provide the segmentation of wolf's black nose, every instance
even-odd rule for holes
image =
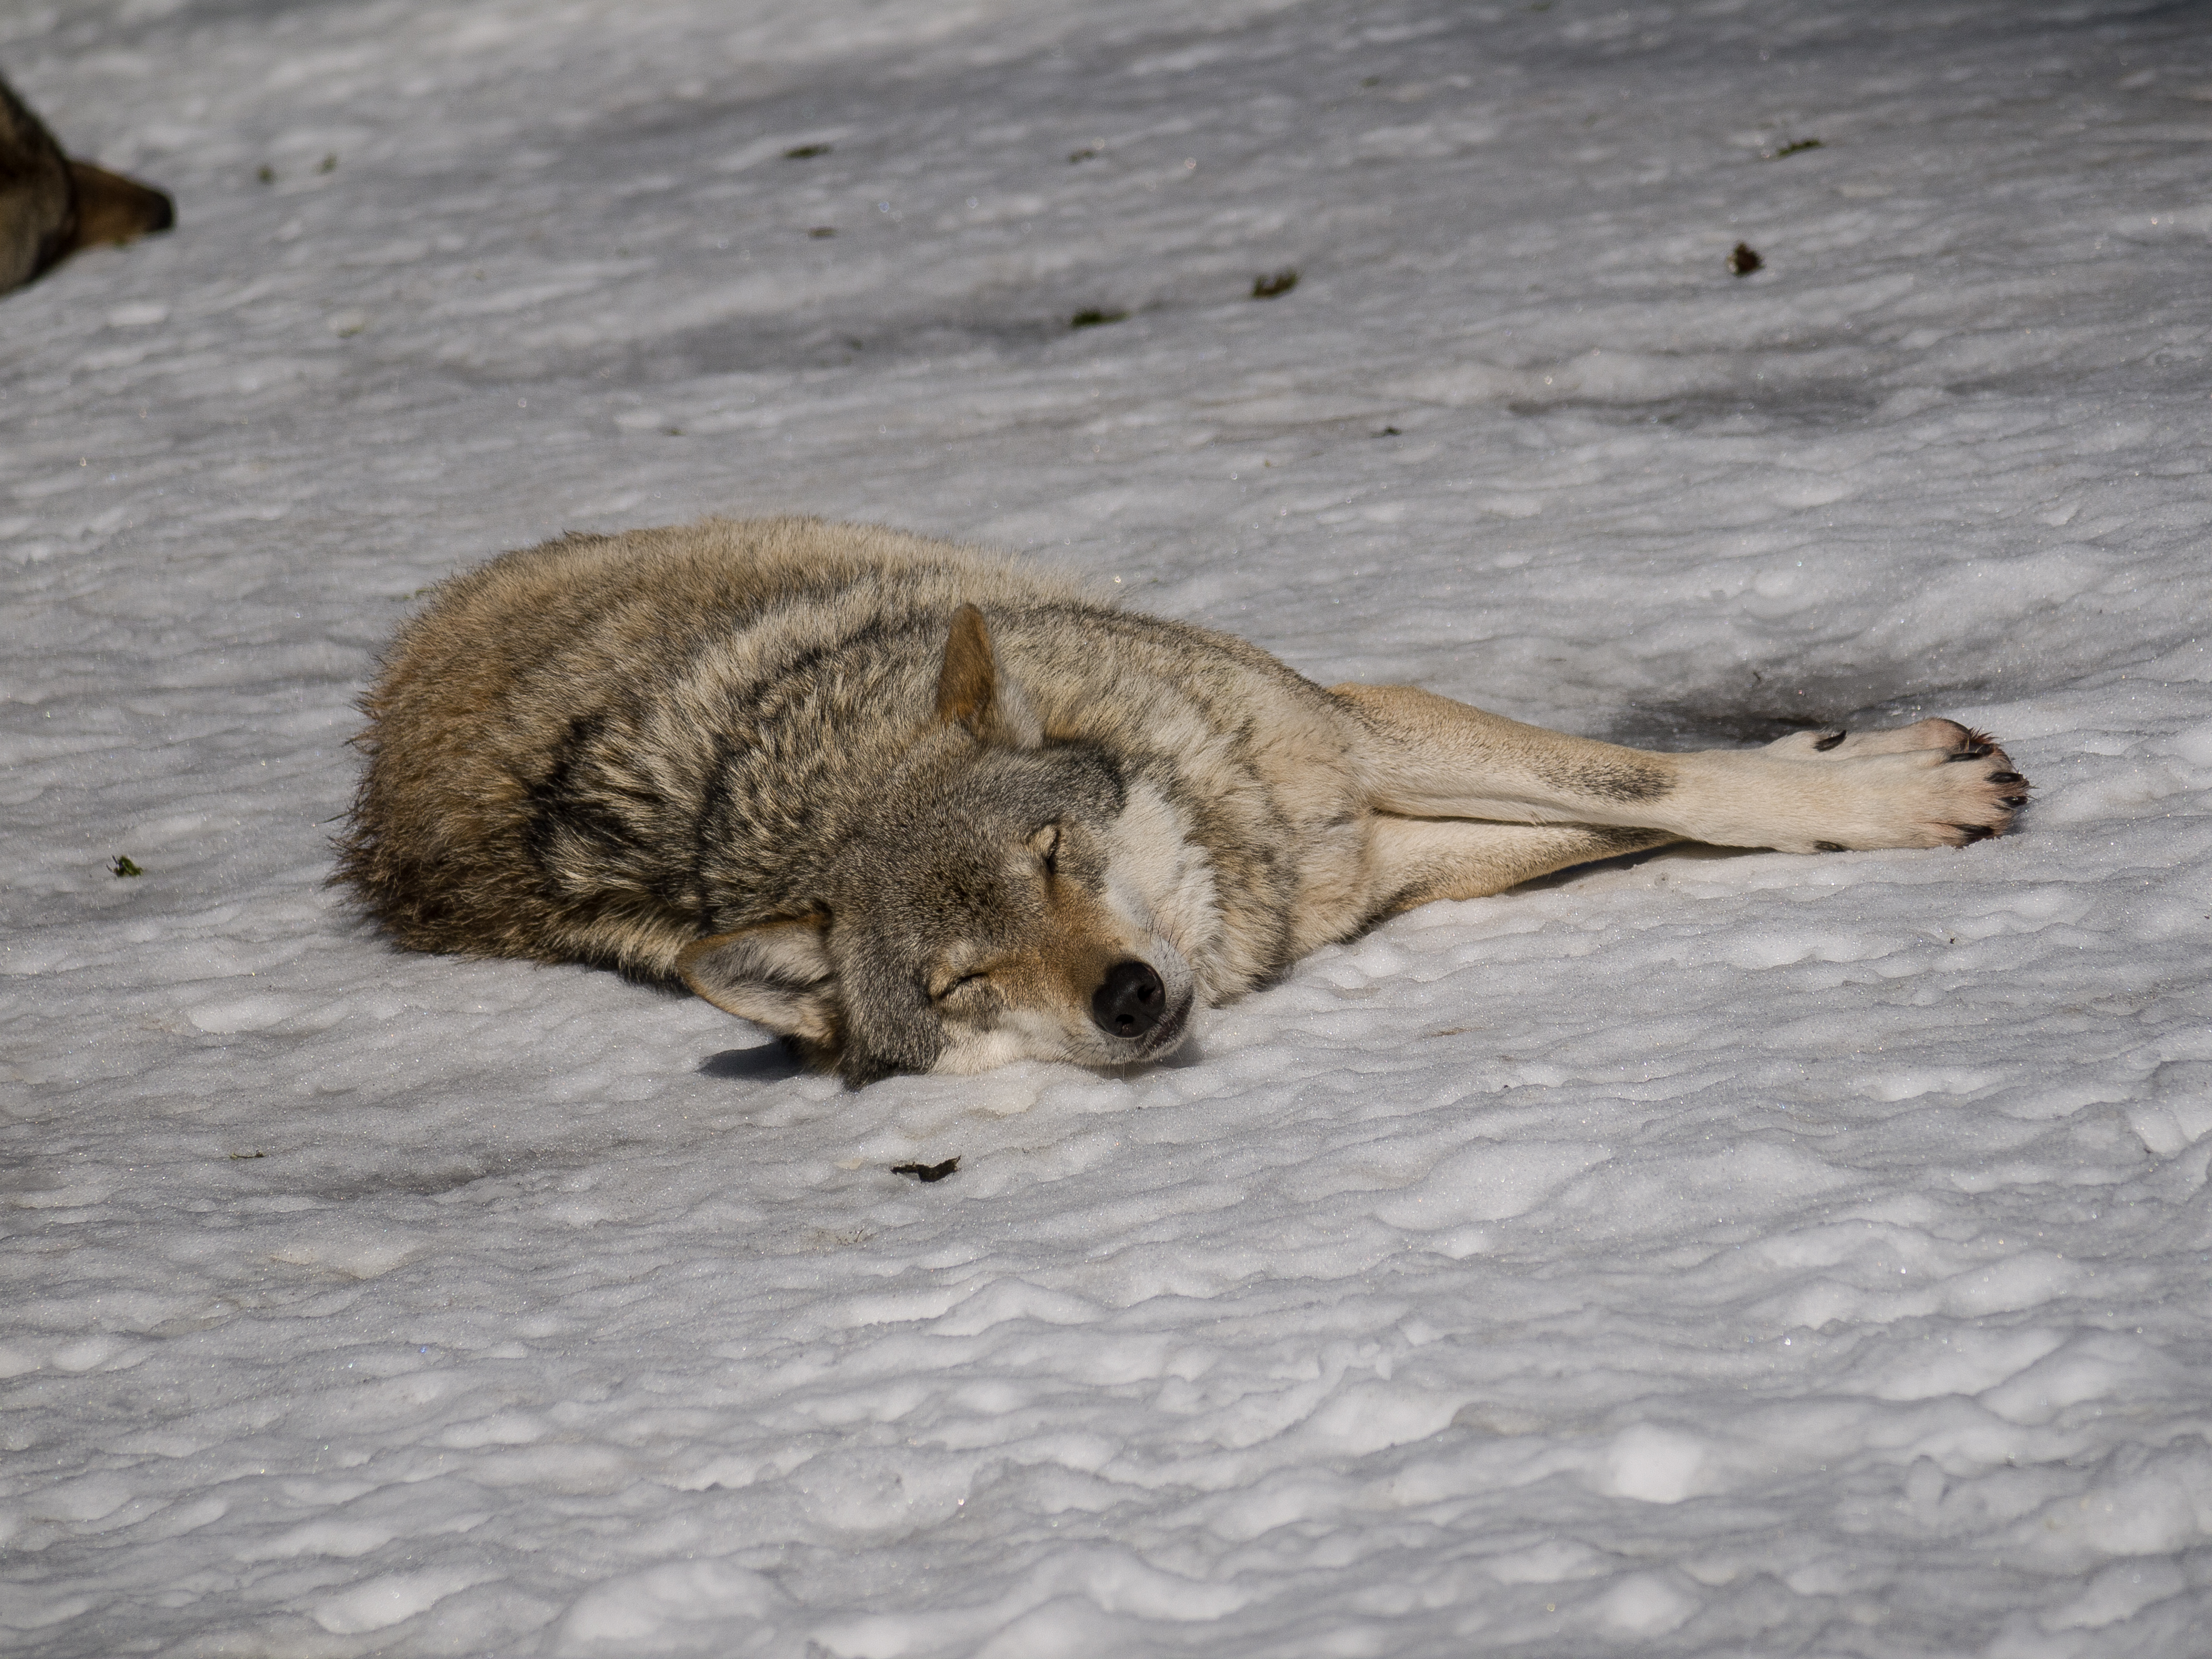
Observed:
[[[1162,1017],[1165,1004],[1164,986],[1156,972],[1142,961],[1128,960],[1118,963],[1109,969],[1092,998],[1093,1021],[1108,1034],[1127,1040],[1139,1037],[1152,1029]]]

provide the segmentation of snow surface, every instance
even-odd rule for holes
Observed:
[[[0,64],[72,146],[173,190],[176,234],[82,258],[1,305],[6,1290],[0,1324],[0,1632],[36,1655],[1391,1656],[2201,1656],[2212,1650],[2211,661],[2206,641],[2212,40],[2202,7],[2063,0],[6,0]],[[590,972],[399,955],[323,886],[373,653],[426,583],[551,532],[794,509],[1038,550],[1165,612],[1242,630],[1321,678],[1408,679],[1522,717],[1665,746],[1758,740],[1796,720],[1950,713],[1997,730],[2039,789],[2019,836],[1957,853],[1657,855],[1402,918],[1206,1022],[1188,1056],[1127,1078],[1042,1066],[842,1091],[711,1008]],[[958,1156],[957,1174],[925,1187],[890,1168]]]

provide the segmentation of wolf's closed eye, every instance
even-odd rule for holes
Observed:
[[[988,969],[964,974],[944,981],[931,990],[932,1000],[942,1002],[966,987],[988,982],[989,976]]]

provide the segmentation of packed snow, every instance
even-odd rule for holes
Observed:
[[[4,0],[0,67],[71,148],[173,191],[174,234],[82,257],[0,304],[5,1290],[0,1327],[0,1634],[33,1655],[704,1655],[847,1659],[1662,1654],[2196,1659],[2212,1650],[2212,708],[2211,34],[2201,8],[2112,0]],[[1244,633],[1321,680],[1412,681],[1520,718],[1663,748],[1757,742],[1799,724],[1954,715],[1996,732],[2038,788],[2019,835],[1964,850],[1793,856],[1679,848],[1402,917],[1210,1018],[1173,1064],[1118,1077],[1043,1065],[843,1090],[714,1008],[595,972],[398,953],[325,885],[375,651],[428,584],[556,532],[789,510],[1029,550],[1147,608]]]

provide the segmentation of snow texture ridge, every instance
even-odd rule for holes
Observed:
[[[703,0],[33,0],[0,10],[0,64],[71,149],[172,191],[176,233],[80,258],[0,305],[0,1650],[31,1654],[964,1656],[1964,1655],[2197,1659],[2212,1627],[2211,653],[2208,655],[2212,38],[2191,8],[2033,0],[1465,3],[1459,0],[947,0],[927,5]],[[1244,633],[1319,679],[1414,682],[1519,718],[1662,748],[1754,742],[1801,724],[1953,715],[1997,732],[2038,789],[2019,836],[1957,852],[1795,857],[1676,849],[1400,918],[1208,1020],[1176,1063],[1118,1078],[1042,1066],[842,1091],[712,1008],[588,971],[399,955],[324,886],[374,654],[422,588],[472,562],[561,531],[793,510],[1030,550],[1162,611]]]

